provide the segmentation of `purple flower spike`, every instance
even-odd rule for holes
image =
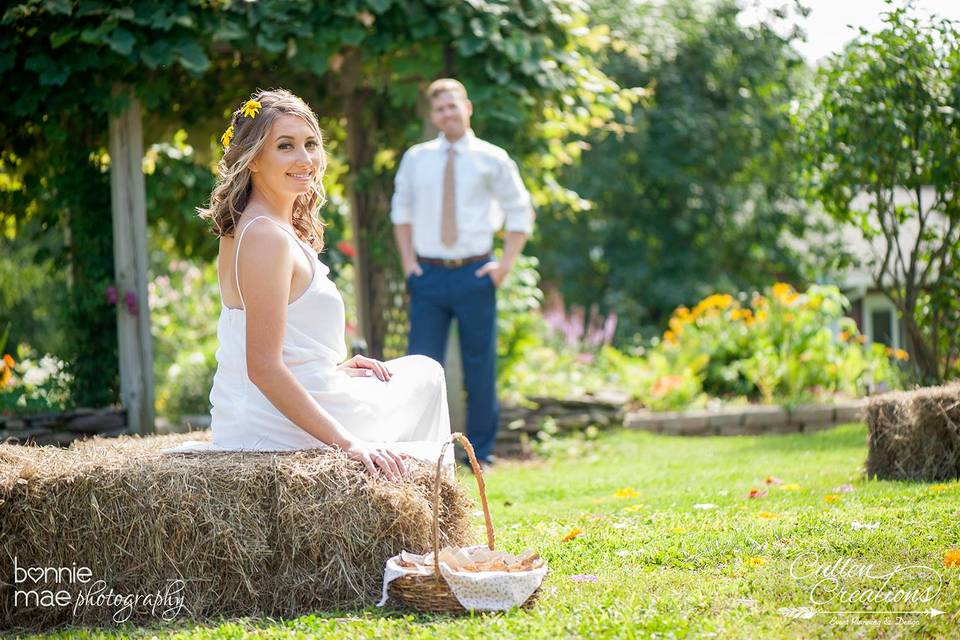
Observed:
[[[573,582],[590,582],[594,583],[598,582],[598,576],[590,574],[576,574],[569,577]]]
[[[117,289],[113,284],[107,287],[105,294],[105,297],[108,304],[113,305],[117,304],[118,300],[118,294]]]
[[[136,295],[131,291],[129,291],[124,294],[124,303],[129,314],[136,316],[138,313],[137,300]]]

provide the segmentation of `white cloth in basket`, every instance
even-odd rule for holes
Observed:
[[[467,610],[488,611],[508,610],[521,605],[539,588],[547,572],[546,564],[532,570],[519,572],[494,571],[472,572],[451,570],[445,562],[440,562],[441,574],[460,604]],[[388,601],[388,586],[394,579],[409,575],[431,575],[433,571],[432,567],[423,567],[409,568],[400,566],[397,561],[399,557],[395,556],[387,560],[383,582],[382,597],[376,606],[383,607]],[[463,548],[467,553],[476,549],[487,549],[484,545]]]

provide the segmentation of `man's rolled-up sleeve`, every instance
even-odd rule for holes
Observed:
[[[409,152],[403,155],[395,177],[395,187],[391,202],[390,218],[393,224],[412,224],[413,198],[411,159]]]
[[[494,186],[494,195],[505,217],[505,230],[509,232],[522,232],[529,235],[533,231],[534,213],[530,195],[521,180],[516,162],[507,156],[499,161],[499,169],[496,182]]]

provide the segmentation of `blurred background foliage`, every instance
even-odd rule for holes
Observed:
[[[471,90],[477,134],[508,149],[518,161],[538,210],[537,231],[499,297],[499,379],[504,398],[519,401],[530,395],[576,395],[613,387],[651,408],[675,409],[715,402],[796,402],[899,386],[915,378],[913,352],[863,344],[840,291],[815,285],[833,281],[850,259],[841,246],[810,240],[854,219],[842,182],[832,193],[817,187],[830,166],[811,155],[813,124],[826,113],[825,92],[843,93],[843,68],[864,55],[889,56],[894,37],[862,38],[814,70],[794,48],[802,33],[792,26],[802,7],[774,11],[761,20],[745,20],[739,2],[596,0],[588,5],[566,0],[485,2],[358,0],[337,3],[253,2],[108,3],[34,0],[7,8],[0,23],[0,79],[10,92],[0,127],[0,329],[9,328],[5,411],[109,404],[117,399],[116,341],[111,240],[106,114],[123,106],[111,90],[115,82],[131,82],[144,106],[145,156],[157,409],[171,420],[206,411],[214,361],[219,298],[214,264],[218,244],[194,211],[209,196],[225,116],[257,86],[287,86],[318,111],[330,156],[324,259],[348,301],[348,341],[367,339],[357,328],[364,308],[374,310],[372,349],[392,357],[405,352],[405,295],[386,213],[393,175],[402,152],[426,132],[421,88],[437,75],[456,74]],[[891,21],[887,30],[921,41],[935,29],[947,52],[935,63],[944,79],[960,77],[955,29],[917,23],[907,30]],[[921,330],[935,321],[932,301],[956,301],[959,280],[951,275],[936,289],[920,289],[915,316]],[[940,113],[957,105],[957,82],[928,102]],[[937,378],[955,376],[956,363],[945,346]],[[847,141],[823,136],[817,149],[837,149]],[[47,354],[44,383],[28,372]],[[357,298],[357,275],[364,272],[368,300]],[[767,318],[757,323],[759,299],[770,301]],[[947,184],[951,174],[940,171],[926,177]],[[894,85],[884,97],[895,107],[899,93]],[[833,217],[814,216],[826,203]]]

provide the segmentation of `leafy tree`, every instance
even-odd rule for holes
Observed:
[[[190,0],[180,2],[119,4],[105,0],[30,0],[6,8],[0,21],[0,81],[10,97],[2,103],[3,173],[17,188],[0,194],[0,217],[21,220],[35,215],[87,252],[60,250],[55,257],[76,274],[68,286],[69,309],[87,311],[70,319],[80,334],[74,344],[86,350],[70,362],[89,362],[96,371],[116,371],[116,362],[104,345],[112,340],[108,325],[114,312],[110,305],[93,303],[113,277],[109,235],[110,208],[94,188],[70,191],[77,174],[106,176],[106,114],[119,112],[128,101],[124,87],[132,87],[143,106],[146,144],[169,141],[180,128],[186,131],[199,163],[210,163],[219,152],[216,144],[229,112],[257,86],[286,86],[312,104],[336,135],[345,132],[340,159],[349,167],[346,179],[362,294],[361,307],[371,353],[384,350],[388,312],[396,301],[396,262],[387,222],[387,197],[400,153],[421,136],[418,97],[425,83],[443,73],[455,73],[466,83],[478,108],[477,124],[485,136],[509,147],[526,160],[540,201],[569,195],[555,186],[556,148],[568,136],[582,136],[611,118],[617,104],[629,104],[630,94],[623,93],[593,65],[589,54],[605,44],[602,35],[589,28],[582,5],[574,0],[516,0],[460,2],[453,0],[355,0],[309,3],[292,0],[261,2]],[[185,240],[203,228],[180,208],[163,217],[170,232]],[[190,197],[197,193],[195,170],[176,170],[179,192]],[[151,189],[152,202],[169,201],[170,191]],[[61,161],[67,149],[74,151],[67,165]],[[102,267],[87,270],[85,261]],[[102,401],[91,396],[77,401]]]
[[[858,39],[830,61],[820,74],[819,97],[805,121],[812,194],[839,223],[855,225],[878,251],[870,263],[875,284],[895,304],[904,322],[909,352],[921,375],[928,380],[943,379],[955,371],[960,325],[960,203],[957,192],[960,176],[960,34],[954,24],[944,20],[923,21],[911,15],[909,4],[885,13],[885,28],[872,35],[862,31]],[[901,190],[911,196],[908,204],[895,203],[895,194]]]
[[[542,231],[536,249],[544,269],[544,280],[557,286],[566,299],[586,307],[599,302],[602,310],[615,309],[621,319],[618,331],[620,341],[665,321],[676,305],[689,304],[716,290],[736,291],[764,286],[775,280],[800,280],[802,260],[783,239],[788,234],[802,234],[804,223],[795,203],[795,130],[790,119],[791,102],[798,96],[805,65],[791,45],[800,34],[786,26],[783,13],[758,24],[745,25],[736,2],[700,3],[684,0],[655,5],[628,0],[609,0],[594,4],[596,21],[608,24],[625,45],[609,51],[602,68],[622,86],[647,86],[650,95],[614,128],[593,134],[582,162],[569,170],[569,185],[592,203],[579,212],[555,209],[541,219]]]

